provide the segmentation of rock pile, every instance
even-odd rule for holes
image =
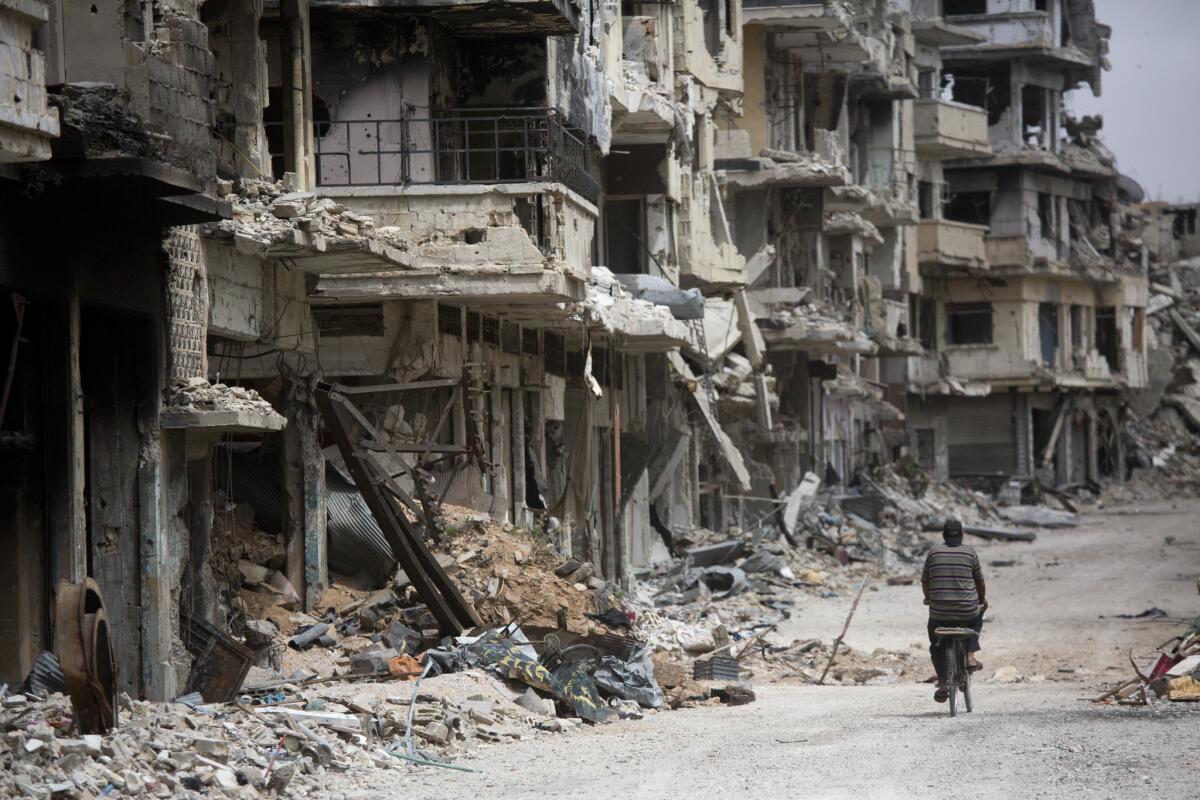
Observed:
[[[167,409],[171,411],[230,411],[241,412],[265,417],[276,413],[272,405],[254,390],[243,386],[231,386],[221,383],[214,384],[201,377],[195,377],[185,380],[174,380],[170,387]]]
[[[326,244],[373,242],[403,251],[408,245],[392,228],[377,229],[372,217],[352,212],[336,200],[310,192],[298,191],[289,186],[288,175],[282,180],[240,179],[236,185],[226,184],[223,199],[233,206],[233,218],[206,226],[206,233],[214,238],[260,244],[264,253],[272,246],[295,244],[295,231],[300,231],[311,239],[316,236]]]

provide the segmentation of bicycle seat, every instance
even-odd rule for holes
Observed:
[[[951,639],[956,638],[966,638],[980,635],[972,629],[957,627],[940,627],[935,629],[935,633],[938,637]]]

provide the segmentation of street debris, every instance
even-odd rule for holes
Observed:
[[[1154,699],[1176,702],[1200,702],[1200,616],[1197,616],[1183,633],[1170,639],[1158,648],[1148,672],[1141,671],[1131,652],[1129,659],[1136,676],[1109,689],[1093,700],[1098,703],[1115,703],[1123,705],[1147,705]],[[1136,619],[1160,619],[1168,616],[1161,609],[1153,608],[1136,615],[1118,615],[1123,618]]]

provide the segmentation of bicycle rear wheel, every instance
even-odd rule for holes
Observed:
[[[959,683],[960,657],[961,652],[959,642],[954,642],[946,651],[946,682],[948,690],[948,700],[950,716],[954,717],[957,713],[957,696]]]
[[[971,672],[964,670],[963,687],[963,696],[965,708],[968,714],[973,712],[971,690]]]

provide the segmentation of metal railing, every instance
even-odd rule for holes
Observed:
[[[743,8],[773,8],[803,6],[820,6],[824,5],[824,0],[743,0],[742,5]]]
[[[558,111],[544,108],[437,109],[428,116],[407,116],[394,120],[351,120],[323,122],[326,132],[316,140],[317,184],[331,186],[510,183],[538,181],[560,182],[593,202],[601,189],[589,172],[589,149],[583,136],[565,125]]]

